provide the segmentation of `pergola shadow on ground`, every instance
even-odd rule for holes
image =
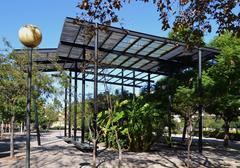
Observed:
[[[142,87],[147,84],[148,93],[150,93],[151,84],[155,81],[153,80],[160,75],[170,76],[174,74],[183,72],[188,69],[198,67],[198,92],[200,97],[202,95],[201,86],[202,66],[202,62],[213,59],[219,50],[205,47],[201,48],[194,47],[190,50],[188,50],[185,43],[180,42],[169,39],[133,31],[124,29],[81,21],[76,19],[67,17],[65,20],[58,48],[56,49],[40,49],[36,50],[39,56],[34,62],[37,63],[39,70],[49,72],[55,72],[60,70],[65,71],[69,71],[69,85],[65,87],[65,130],[64,135],[70,138],[72,134],[71,131],[71,124],[72,79],[74,79],[74,114],[73,119],[74,126],[73,139],[76,140],[77,120],[77,81],[82,80],[82,96],[81,121],[82,125],[81,142],[84,142],[85,104],[85,81],[94,82],[93,92],[94,92],[94,112],[93,125],[95,131],[97,127],[97,116],[98,108],[97,103],[98,87],[98,83],[117,85],[122,86],[122,93],[124,86],[132,87],[134,96],[136,87]],[[199,122],[199,139],[198,143],[200,153],[202,150],[202,105],[198,104]],[[168,135],[171,136],[171,130]],[[94,135],[96,138],[96,130]],[[72,76],[72,71],[75,74]],[[170,110],[168,115],[171,115]]]
[[[62,140],[49,143],[43,145],[39,147],[33,147],[31,155],[31,167],[74,167],[91,167],[92,153],[85,153],[75,148],[73,144],[67,144]],[[187,152],[181,149],[165,147],[161,146],[161,148],[157,148],[158,150],[147,152],[123,152],[122,167],[167,167],[171,168],[174,167],[176,168],[185,167],[186,162],[187,158]],[[205,147],[203,153],[201,154],[195,150],[193,150],[191,155],[192,159],[192,167],[236,167],[240,165],[240,159],[239,150],[220,149],[216,146],[209,146]],[[118,167],[118,151],[109,149],[105,150],[102,148],[98,151],[102,151],[98,155],[97,163],[98,167]],[[0,160],[0,167],[24,167],[25,158],[24,151],[17,154],[15,159],[4,158]],[[36,141],[33,143],[37,143]]]

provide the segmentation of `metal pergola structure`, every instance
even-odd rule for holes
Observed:
[[[168,76],[176,73],[180,73],[188,68],[198,66],[199,97],[202,95],[201,86],[202,62],[208,60],[213,59],[218,52],[216,49],[204,47],[187,50],[185,43],[180,42],[165,38],[142,33],[119,28],[86,22],[67,17],[64,23],[59,45],[57,49],[37,49],[39,57],[33,61],[38,64],[38,70],[50,72],[59,70],[59,68],[65,71],[69,71],[69,106],[71,106],[71,79],[74,79],[74,140],[76,140],[77,90],[77,80],[82,80],[82,107],[81,111],[82,125],[82,142],[84,142],[84,129],[85,107],[85,81],[94,82],[94,125],[96,131],[97,110],[97,101],[98,83],[103,83],[117,85],[123,86],[133,87],[133,94],[135,94],[135,88],[147,85],[148,92],[150,92],[150,87],[156,77],[160,75],[164,75]],[[67,134],[67,118],[69,119],[68,136],[71,137],[71,118],[67,114],[71,115],[71,107],[67,108],[67,92],[68,88],[65,88],[65,137]],[[199,151],[202,152],[202,105],[198,105],[199,109]],[[71,72],[75,72],[73,78]],[[81,73],[81,77],[77,76]]]

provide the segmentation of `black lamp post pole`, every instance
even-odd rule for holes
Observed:
[[[28,66],[27,87],[27,102],[26,119],[26,155],[25,166],[26,168],[30,168],[30,120],[31,106],[31,102],[32,82],[32,54],[33,48],[31,48],[29,52],[28,61],[29,66]]]

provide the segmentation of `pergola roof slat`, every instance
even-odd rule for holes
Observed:
[[[198,48],[196,47],[191,50],[187,50],[185,43],[161,37],[124,29],[108,26],[99,25],[98,34],[98,67],[103,69],[97,73],[101,78],[99,82],[103,80],[106,76],[108,82],[112,81],[116,79],[113,83],[120,84],[116,82],[122,79],[127,80],[133,83],[133,77],[127,76],[122,76],[112,73],[123,70],[136,71],[135,79],[138,83],[147,82],[147,79],[143,79],[142,75],[148,73],[157,75],[169,75],[173,73],[181,72],[185,69],[196,65],[198,60]],[[58,70],[55,66],[53,62],[48,59],[56,58],[55,63],[64,70],[76,70],[75,63],[77,63],[78,67],[77,71],[79,72],[83,63],[87,70],[94,68],[94,40],[95,32],[94,34],[95,25],[94,23],[84,22],[68,17],[65,20],[60,39],[59,45],[57,49],[38,49],[39,55],[43,59],[35,60],[39,65],[39,69],[47,71],[53,71],[54,69]],[[206,60],[214,58],[215,55],[218,54],[218,50],[212,48],[202,47],[202,60]],[[108,72],[104,71],[104,69],[112,69]],[[86,53],[84,58],[82,55]],[[88,78],[87,78],[89,80],[93,80]]]

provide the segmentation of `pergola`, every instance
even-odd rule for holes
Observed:
[[[71,104],[71,79],[74,79],[74,140],[76,140],[77,116],[77,81],[82,80],[82,107],[81,111],[82,125],[82,132],[81,139],[84,143],[85,93],[85,81],[94,82],[94,119],[93,119],[96,137],[97,105],[98,83],[112,84],[122,86],[122,91],[124,86],[129,86],[133,88],[133,94],[135,94],[135,88],[147,84],[148,91],[150,94],[150,87],[156,77],[163,75],[169,76],[173,74],[180,73],[189,68],[198,66],[198,84],[199,96],[202,96],[201,85],[202,62],[213,59],[218,52],[216,49],[206,47],[200,48],[195,47],[190,50],[186,49],[186,44],[166,38],[156,36],[133,31],[109,26],[104,26],[100,24],[80,21],[73,18],[67,17],[65,20],[58,48],[56,49],[37,49],[40,57],[34,60],[38,65],[38,69],[44,71],[58,71],[57,66],[66,71],[69,71],[69,107],[67,111],[67,92],[68,88],[65,88],[65,136],[67,136],[67,117],[68,119],[68,136],[71,136]],[[202,105],[199,103],[199,151],[202,152]],[[77,75],[81,72],[81,78]],[[73,77],[71,72],[75,72]],[[123,71],[128,72],[126,75]]]

